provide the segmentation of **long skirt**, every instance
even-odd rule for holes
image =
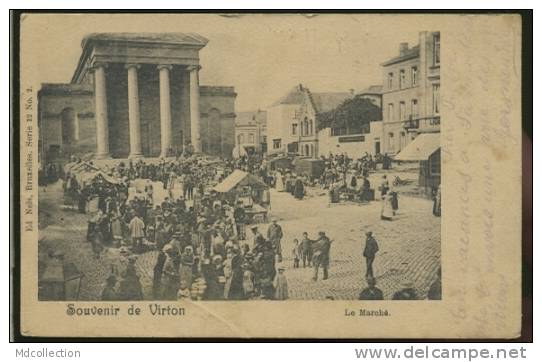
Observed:
[[[385,198],[382,202],[381,219],[386,220],[392,220],[394,214],[393,213],[393,208],[391,203],[389,199]]]
[[[285,191],[285,187],[284,183],[282,179],[282,177],[278,176],[280,177],[277,177],[276,183],[275,187],[278,192],[282,192]]]
[[[181,264],[180,269],[180,282],[184,284],[187,288],[191,288],[192,284],[193,275],[192,272],[192,267],[191,265],[187,265]]]

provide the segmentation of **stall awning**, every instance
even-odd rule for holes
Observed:
[[[221,193],[225,193],[231,191],[235,187],[239,185],[245,186],[248,185],[253,186],[259,188],[267,188],[267,185],[258,179],[254,176],[246,172],[236,169],[227,177],[221,183],[214,187],[214,190]]]
[[[119,184],[120,180],[117,179],[112,176],[108,175],[102,171],[95,171],[91,172],[87,172],[79,174],[78,175],[78,181],[82,183],[89,183],[91,182],[98,177],[102,177],[106,182],[113,184]]]
[[[440,148],[440,133],[427,133],[419,135],[401,151],[394,157],[394,160],[403,161],[423,161],[428,159],[430,155]]]

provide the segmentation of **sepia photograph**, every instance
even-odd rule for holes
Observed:
[[[92,33],[82,37],[79,59],[67,83],[43,82],[38,92],[39,152],[39,300],[191,300],[384,299],[402,300],[441,299],[440,262],[440,32],[419,31],[411,45],[397,37],[395,54],[386,59],[376,59],[369,79],[383,78],[376,84],[366,84],[352,74],[348,87],[320,82],[314,75],[305,82],[301,74],[289,73],[285,82],[272,82],[282,94],[269,104],[256,102],[271,96],[254,97],[236,90],[235,84],[200,84],[200,74],[208,71],[198,55],[215,42],[197,33]],[[243,82],[257,90],[259,82],[270,83],[272,79],[250,77]],[[328,66],[315,59],[307,71],[318,74],[319,68]],[[57,286],[61,270],[69,285]],[[211,50],[220,58],[226,58],[219,47]],[[328,78],[345,71],[335,67]],[[380,40],[366,48],[383,46]],[[231,62],[241,62],[231,54]]]
[[[521,169],[520,57],[521,19],[515,15],[348,14],[258,13],[157,14],[29,13],[21,17],[21,213],[21,318],[27,335],[55,336],[208,337],[512,337],[521,324],[521,211]],[[375,325],[361,330],[359,323],[369,320]],[[327,322],[327,332],[314,327]]]

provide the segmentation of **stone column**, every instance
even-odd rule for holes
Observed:
[[[167,157],[171,146],[172,134],[171,115],[170,92],[170,78],[169,73],[172,68],[172,65],[158,65],[160,89],[160,103],[161,137],[161,157]]]
[[[96,63],[93,68],[94,72],[95,96],[95,111],[96,133],[97,148],[96,151],[96,159],[102,159],[109,158],[109,142],[108,119],[106,89],[105,69],[107,65],[103,63]]]
[[[141,137],[140,114],[139,96],[138,87],[138,75],[137,70],[141,67],[136,64],[128,64],[126,65],[128,80],[128,102],[129,124],[130,153],[128,158],[137,158],[142,157],[141,146]]]
[[[191,129],[191,142],[195,152],[198,153],[202,151],[201,145],[200,128],[200,121],[199,98],[199,73],[200,66],[193,66],[188,68],[188,70],[190,73],[190,107]]]

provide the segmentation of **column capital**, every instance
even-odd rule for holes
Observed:
[[[99,68],[106,68],[108,67],[108,63],[107,62],[97,61],[99,62],[94,62],[90,67],[89,69],[92,71],[93,71]]]
[[[172,70],[173,66],[170,64],[158,64],[157,67],[158,70],[165,69],[169,70],[170,71]]]
[[[186,67],[187,71],[191,72],[193,71],[197,71],[201,70],[202,67],[199,65],[191,65]]]
[[[141,65],[137,63],[126,63],[124,67],[125,67],[125,69],[135,68],[136,69],[140,69],[141,67]]]

